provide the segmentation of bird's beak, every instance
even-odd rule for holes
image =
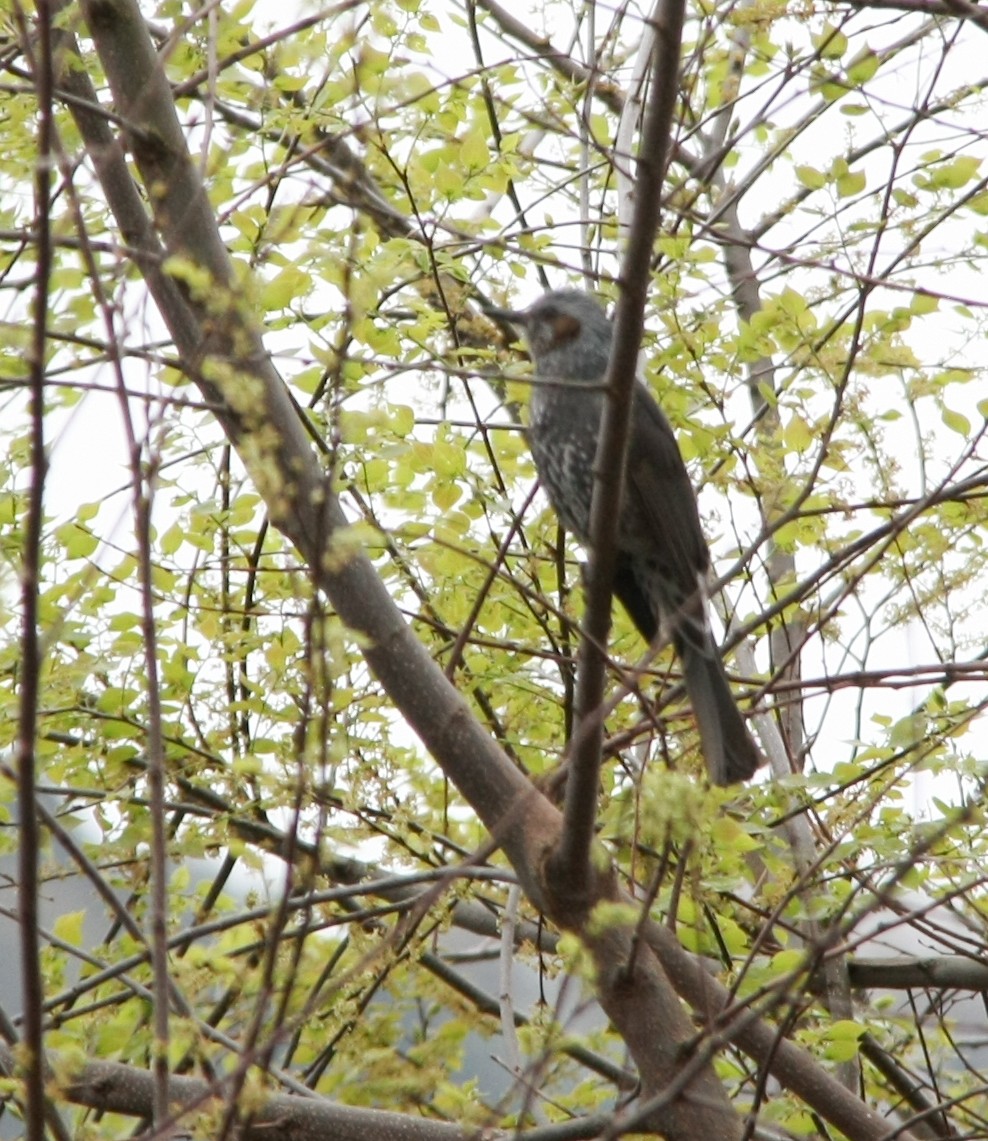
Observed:
[[[525,328],[529,319],[529,315],[527,310],[512,310],[504,309],[492,306],[484,306],[484,312],[487,316]]]

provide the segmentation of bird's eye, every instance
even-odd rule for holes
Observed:
[[[580,321],[571,315],[555,309],[549,316],[549,323],[553,333],[553,345],[558,346],[569,340],[573,339],[579,336],[581,329]]]

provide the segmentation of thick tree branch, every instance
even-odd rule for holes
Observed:
[[[546,59],[557,72],[569,82],[583,86],[593,82],[594,93],[613,111],[619,114],[624,104],[624,94],[618,85],[605,83],[589,68],[575,60],[571,56],[555,47],[549,39],[538,35],[527,22],[512,14],[507,8],[493,0],[478,0],[479,6],[489,13],[505,34],[525,45],[536,55]]]
[[[851,985],[857,988],[904,989],[919,988],[969,990],[977,992],[988,991],[988,964],[975,959],[957,955],[919,957],[899,956],[883,958],[853,958],[848,961],[848,971]]]
[[[404,1141],[460,1141],[471,1136],[471,1132],[454,1125],[403,1114],[345,1106],[314,1097],[310,1099],[288,1095],[273,1095],[246,1119],[241,1136],[259,1141],[323,1141],[330,1136],[345,1141],[378,1141],[382,1138],[400,1138]],[[110,1062],[88,1063],[63,1086],[63,1093],[70,1101],[102,1111],[140,1117],[148,1115],[153,1098],[152,1076],[138,1068]],[[172,1076],[169,1093],[177,1116],[190,1110],[207,1111],[224,1101],[224,1083],[210,1084],[196,1078]]]
[[[722,1030],[726,1037],[772,1073],[775,1078],[811,1105],[828,1108],[820,1115],[856,1141],[887,1141],[891,1131],[889,1122],[822,1069],[801,1047],[781,1036],[776,1027],[741,1010],[732,1026],[729,1020]],[[658,955],[676,990],[696,1011],[708,1011],[712,1025],[718,1026],[722,1013],[732,1008],[733,1000],[729,991],[702,969],[698,962],[684,950],[671,932],[655,924],[649,924],[646,931],[649,944]],[[901,1127],[894,1132],[899,1141],[914,1141],[908,1130]]]
[[[851,7],[857,9],[884,9],[905,12],[917,12],[930,16],[946,17],[950,16],[972,22],[983,31],[988,32],[988,15],[981,6],[968,0],[846,0]]]
[[[39,112],[37,158],[35,162],[33,239],[38,251],[31,306],[32,329],[28,359],[30,375],[30,482],[20,576],[21,592],[20,672],[15,753],[19,841],[17,861],[20,968],[20,995],[23,1006],[23,1051],[18,1065],[7,1067],[7,1073],[24,1073],[24,1121],[27,1141],[43,1141],[49,1108],[45,1093],[43,1020],[44,984],[40,959],[40,858],[41,848],[36,781],[39,698],[43,662],[40,601],[45,521],[45,494],[48,465],[45,434],[46,373],[53,252],[51,216],[52,175],[54,148],[53,97],[53,14],[51,4],[43,0],[38,6],[37,58],[34,63]],[[29,44],[24,14],[20,13],[22,39]],[[52,1114],[58,1134],[65,1132]]]

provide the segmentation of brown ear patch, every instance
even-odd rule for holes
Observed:
[[[551,325],[553,333],[553,346],[556,347],[578,336],[581,330],[581,324],[579,320],[571,315],[559,313],[552,318]]]

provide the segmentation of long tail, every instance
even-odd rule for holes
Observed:
[[[683,639],[678,647],[683,665],[686,685],[699,731],[702,748],[712,784],[725,785],[746,780],[752,776],[763,760],[747,728],[734,699],[718,651],[712,646],[704,650]]]
[[[681,608],[681,620],[673,638],[684,669],[685,680],[700,734],[702,748],[712,784],[725,785],[749,779],[762,762],[762,757],[748,730],[732,695],[719,653],[707,626],[703,593],[700,589],[688,605]],[[633,561],[626,555],[618,560],[614,590],[645,640],[652,643],[660,633],[654,599],[643,589]]]

